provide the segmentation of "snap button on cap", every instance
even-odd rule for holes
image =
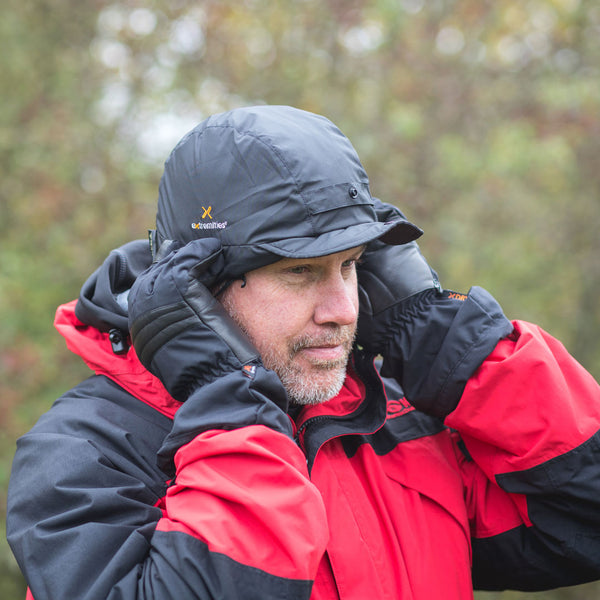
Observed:
[[[350,197],[354,199],[355,198],[358,196],[358,190],[353,186],[349,188],[348,193]]]

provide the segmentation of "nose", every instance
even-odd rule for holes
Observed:
[[[358,316],[358,294],[356,280],[355,278],[346,279],[340,276],[330,278],[318,288],[314,316],[314,322],[320,325],[329,324],[334,324],[342,326],[355,324]]]

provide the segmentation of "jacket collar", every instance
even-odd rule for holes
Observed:
[[[343,388],[337,396],[329,401],[318,405],[306,407],[301,411],[296,420],[297,425],[296,440],[306,454],[310,471],[319,450],[328,440],[345,435],[366,435],[374,433],[384,424],[386,417],[387,400],[382,381],[374,365],[373,356],[358,350],[354,351]]]
[[[103,375],[112,380],[141,401],[151,406],[166,416],[172,418],[181,404],[170,396],[158,379],[142,366],[132,346],[123,354],[115,354],[108,332],[103,332],[90,325],[83,324],[75,314],[76,300],[67,304],[60,306],[57,310],[54,324],[58,331],[65,338],[68,349],[80,356],[89,367],[98,375]]]

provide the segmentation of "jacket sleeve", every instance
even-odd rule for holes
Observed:
[[[559,342],[536,326],[523,322],[514,322],[514,333],[502,340],[468,382],[457,407],[444,422],[457,431],[464,449],[463,472],[468,491],[467,499],[473,534],[473,576],[475,588],[495,590],[506,589],[538,590],[576,584],[600,578],[600,389],[595,379],[573,359]]]
[[[108,598],[174,598],[192,597],[202,599],[225,598],[292,598],[300,600],[309,598],[317,568],[327,540],[327,530],[318,493],[308,481],[305,462],[292,440],[268,428],[256,425],[236,430],[216,430],[200,434],[178,451],[175,458],[176,477],[166,496],[164,514],[157,524],[148,557],[141,566],[141,573],[132,571],[114,588]]]
[[[163,498],[164,486],[157,486],[156,448],[142,447],[133,452],[126,447],[142,438],[131,431],[141,427],[149,438],[166,438],[147,419],[128,417],[106,403],[83,425],[83,415],[69,431],[42,423],[21,439],[14,464],[9,497],[9,540],[36,600],[75,598],[82,600],[257,598],[307,599],[328,537],[320,494],[309,481],[305,459],[284,427],[289,427],[265,398],[239,398],[218,402],[218,388],[191,397],[177,415],[165,444],[173,449],[174,478]],[[237,403],[241,415],[242,421],[223,416]],[[78,398],[84,412],[94,409],[82,398]],[[111,421],[110,441],[106,435],[107,421]]]

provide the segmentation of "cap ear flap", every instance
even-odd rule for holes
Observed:
[[[160,239],[160,234],[155,230],[148,230],[151,254],[152,254],[152,262],[153,264],[158,262],[173,251],[181,247],[181,244],[177,241],[165,239]]]
[[[156,255],[158,250],[160,246],[159,235],[156,229],[148,229],[148,237],[151,255],[152,257],[152,262],[155,263],[156,261]]]
[[[379,238],[384,243],[392,245],[399,245],[412,242],[419,238],[424,233],[420,228],[408,221],[400,221],[396,226]]]
[[[416,240],[423,234],[423,230],[406,219],[404,213],[397,207],[391,204],[382,202],[379,198],[374,197],[372,198],[377,220],[380,222],[386,222],[399,221],[398,225],[380,237],[381,242],[392,245],[398,245],[408,243]]]

